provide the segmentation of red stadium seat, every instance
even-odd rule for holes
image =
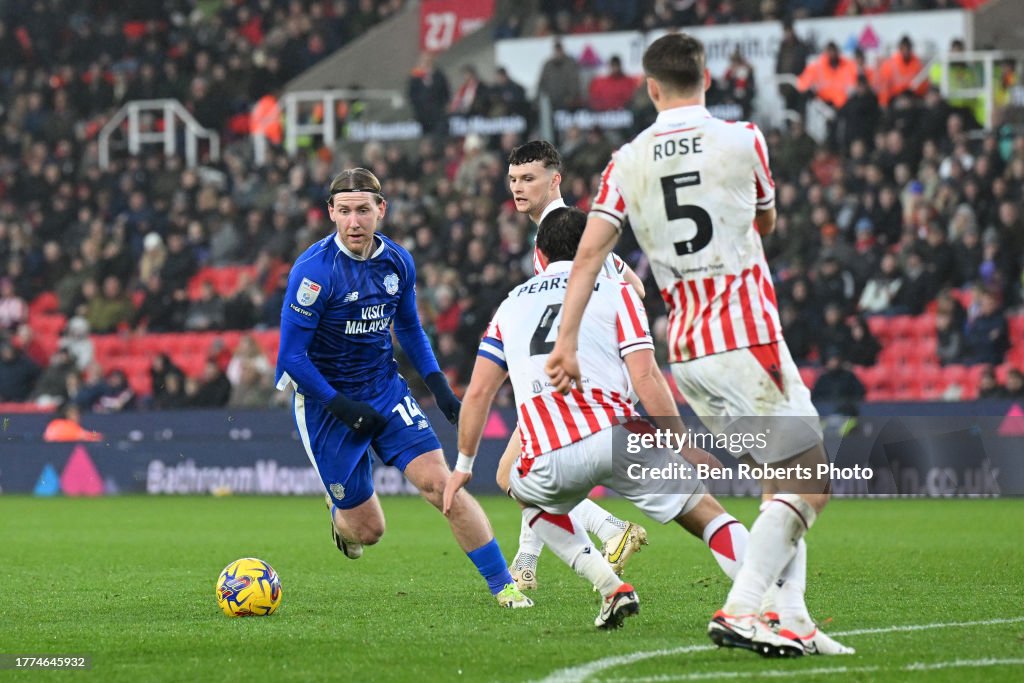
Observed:
[[[810,388],[813,388],[820,373],[815,368],[807,366],[799,367],[799,373],[805,385]]]
[[[897,393],[894,390],[885,388],[881,388],[868,391],[866,395],[866,399],[871,402],[887,402],[896,400]]]
[[[925,313],[918,316],[913,319],[914,336],[920,339],[928,339],[935,338],[937,334],[936,325],[936,315],[933,313]]]
[[[916,323],[914,316],[904,315],[892,316],[889,320],[888,328],[890,337],[900,340],[906,340],[912,338],[914,335]]]
[[[889,334],[888,329],[888,319],[884,316],[871,316],[866,319],[869,329],[874,336],[884,343],[884,341],[888,339]]]
[[[1024,315],[1017,315],[1009,317],[1008,322],[1009,322],[1010,338],[1011,344],[1015,345],[1024,343]]]

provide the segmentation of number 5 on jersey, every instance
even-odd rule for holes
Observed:
[[[691,204],[680,205],[678,191],[683,188],[701,184],[700,172],[695,171],[661,177],[661,181],[665,202],[666,215],[669,221],[688,219],[694,222],[696,226],[696,234],[690,239],[674,243],[676,254],[682,256],[695,253],[710,245],[713,233],[712,219],[708,212],[699,206]]]

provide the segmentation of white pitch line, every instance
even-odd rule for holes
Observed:
[[[604,679],[602,683],[673,683],[714,679],[748,678],[753,674],[760,678],[788,678],[824,674],[843,674],[888,671],[913,672],[960,668],[981,668],[997,666],[1015,666],[1024,665],[1024,658],[1009,658],[1005,659],[985,658],[973,660],[954,660],[935,662],[918,662],[899,667],[864,666],[860,667],[826,667],[780,671],[770,670],[753,672],[749,670],[733,671],[704,672],[674,675],[662,675],[634,678]]]
[[[716,649],[714,645],[691,645],[679,647],[648,651],[640,651],[624,655],[611,656],[576,666],[564,668],[551,673],[536,683],[581,683],[590,677],[608,669],[652,658],[708,651]],[[831,634],[838,637],[938,629],[997,625],[1024,622],[1024,617],[1014,617],[966,622],[946,622],[912,625],[905,625],[845,631]],[[770,675],[762,671],[758,675]],[[674,678],[670,680],[692,680]],[[810,673],[806,669],[800,673]]]

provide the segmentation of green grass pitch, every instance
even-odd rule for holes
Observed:
[[[794,680],[907,681],[1024,681],[1024,500],[835,500],[810,533],[809,608],[830,633],[879,629],[842,638],[859,651],[852,657],[764,660],[745,651],[714,650],[703,632],[709,619],[729,588],[703,544],[676,527],[647,524],[651,545],[634,557],[625,574],[641,595],[642,612],[617,633],[596,632],[591,623],[598,609],[595,593],[548,552],[541,558],[534,610],[500,610],[449,534],[443,518],[414,497],[383,499],[389,527],[383,541],[357,561],[346,560],[332,545],[322,500],[309,498],[162,498],[40,499],[0,496],[0,654],[91,654],[93,670],[55,676],[116,681],[533,681],[537,680],[644,681],[729,680],[747,676]],[[213,584],[225,564],[246,555],[270,561],[282,578],[283,606],[269,618],[228,619],[216,607]],[[520,518],[512,501],[483,499],[507,558],[515,552]],[[756,500],[723,501],[748,526],[756,512]],[[35,680],[55,674],[2,671],[0,679]],[[634,520],[638,512],[622,500],[610,500],[607,507]],[[954,627],[951,623],[1005,621]]]

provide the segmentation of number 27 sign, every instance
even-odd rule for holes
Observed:
[[[446,50],[461,39],[478,29],[494,15],[495,0],[422,0],[420,12],[420,45],[423,50],[437,52]]]

